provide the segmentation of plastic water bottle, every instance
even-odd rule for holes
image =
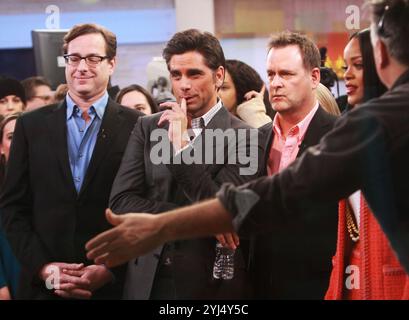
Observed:
[[[218,242],[216,245],[216,255],[213,270],[213,277],[216,279],[231,280],[234,276],[234,258],[235,250],[228,248],[224,247]]]

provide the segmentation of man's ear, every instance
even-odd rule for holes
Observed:
[[[387,47],[386,47],[385,43],[381,40],[379,40],[376,45],[378,47],[379,45],[379,65],[382,69],[389,65],[390,60]]]
[[[316,89],[320,82],[320,69],[316,67],[311,70],[311,79],[313,84],[313,88]]]
[[[110,75],[111,77],[115,69],[116,65],[116,57],[115,57],[110,60],[108,62],[110,66]]]
[[[224,81],[225,75],[225,71],[224,67],[220,66],[219,67],[215,72],[215,84],[217,88],[218,89],[222,87]]]

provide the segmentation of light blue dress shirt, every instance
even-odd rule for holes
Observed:
[[[107,91],[106,93],[87,110],[91,121],[86,122],[82,117],[82,113],[79,107],[75,105],[75,103],[67,93],[66,97],[67,109],[67,140],[69,159],[72,175],[77,193],[79,193],[90,161],[92,156],[102,121],[109,97]]]

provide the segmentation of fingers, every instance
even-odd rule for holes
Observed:
[[[86,249],[90,251],[87,254],[87,258],[91,260],[95,260],[98,257],[106,253],[107,251],[108,242],[104,242],[100,244],[93,245],[90,247],[89,248],[87,243]]]
[[[217,236],[216,234],[216,239],[219,241],[222,246],[226,246],[227,243],[226,242],[225,238],[223,234],[218,234]]]
[[[167,110],[163,112],[158,122],[159,127],[163,126],[166,122],[177,121],[183,121],[185,118],[187,121],[187,113],[186,100],[182,98],[182,105],[180,106],[177,104],[172,104],[172,108],[171,110]]]
[[[261,92],[258,92],[254,90],[247,92],[244,96],[244,97],[246,100],[250,100],[250,99],[258,97],[263,98],[266,88],[264,84],[263,85],[260,91]]]
[[[111,252],[107,254],[106,254],[104,258],[104,263],[107,268],[112,268],[123,264],[127,262],[133,258],[133,256],[129,256],[125,251],[125,253],[117,252],[113,253]]]
[[[158,126],[161,127],[167,122],[169,122],[170,118],[170,117],[173,113],[172,114],[172,110],[165,110],[167,111],[163,112],[158,122]]]
[[[56,263],[55,265],[59,267],[60,269],[75,270],[79,270],[83,268],[84,266],[84,264],[82,263],[77,264],[61,263]]]
[[[72,290],[78,287],[75,284],[71,283],[63,283],[59,286],[58,290],[62,290],[67,291]]]
[[[63,269],[63,272],[68,275],[73,276],[80,277],[87,271],[85,270],[75,270]]]
[[[247,92],[244,96],[244,97],[246,100],[250,100],[250,99],[254,98],[259,95],[259,93],[255,91],[251,91]]]
[[[164,102],[159,105],[161,109],[173,109],[174,104],[175,105],[178,105],[177,102],[173,102],[169,101],[168,102]]]
[[[225,234],[225,237],[227,244],[228,247],[234,250],[236,249],[238,244],[236,242],[234,237],[232,233],[227,233],[229,234]]]
[[[240,245],[240,241],[239,237],[236,233],[232,233],[234,244],[235,242],[236,246],[239,246]]]
[[[74,285],[85,287],[89,285],[90,283],[91,282],[87,279],[82,278],[75,276],[73,276],[63,273],[60,276],[60,285],[67,283],[76,284]]]
[[[179,115],[172,111],[170,111],[168,110],[162,114],[158,122],[158,126],[161,127],[165,125],[168,121],[170,123],[174,121],[181,121]]]
[[[234,233],[225,233],[227,234],[222,234],[216,235],[216,237],[221,244],[225,247],[228,247],[234,250],[238,247],[240,243],[238,235]]]
[[[88,259],[93,259],[93,255],[91,254],[90,256],[91,251],[108,242],[109,242],[113,241],[119,234],[119,226],[117,226],[98,235],[86,243],[86,250],[89,251],[87,255]]]
[[[106,261],[109,254],[110,253],[105,253],[95,257],[94,260],[95,264],[103,264],[109,268],[110,266],[107,265],[107,261]]]
[[[96,264],[105,264],[105,256],[108,254],[112,254],[112,253],[116,254],[116,252],[124,249],[129,247],[129,243],[124,239],[119,236],[119,237],[110,242],[106,242],[88,253],[87,257],[94,260]]]
[[[70,299],[90,299],[92,296],[92,292],[87,290],[77,288],[68,291],[62,290],[55,290],[54,293],[59,296],[63,298]]]
[[[186,99],[184,98],[182,98],[181,103],[181,109],[184,115],[187,116],[187,106]]]

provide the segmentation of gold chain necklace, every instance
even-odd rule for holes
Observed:
[[[355,225],[353,214],[348,200],[346,200],[346,218],[347,228],[349,235],[352,240],[352,241],[357,242],[359,239],[359,230],[356,224]]]

